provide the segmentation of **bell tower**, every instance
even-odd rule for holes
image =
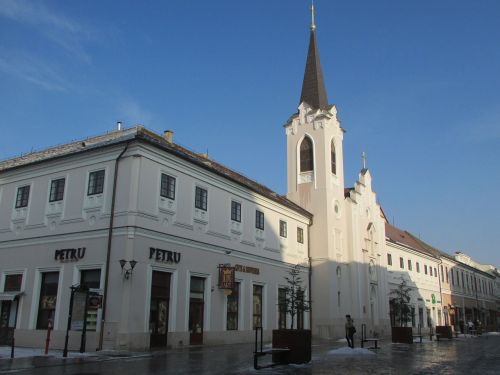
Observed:
[[[338,118],[336,106],[328,104],[327,94],[324,81],[316,35],[316,26],[314,20],[314,4],[311,8],[312,19],[307,57],[298,112],[291,116],[285,125],[287,141],[287,198],[314,214],[313,223],[310,229],[310,255],[313,268],[312,288],[315,293],[312,297],[313,305],[314,334],[327,337],[331,336],[332,322],[347,313],[341,305],[350,305],[350,296],[343,296],[338,285],[341,283],[342,263],[347,262],[346,229],[346,220],[344,191],[343,140],[344,131]],[[321,301],[321,308],[315,307],[315,302]]]

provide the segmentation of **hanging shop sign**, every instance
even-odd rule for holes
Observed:
[[[181,253],[176,252],[152,247],[150,247],[150,254],[149,259],[153,259],[158,262],[170,263],[174,263],[176,264],[180,262],[181,258]]]
[[[431,294],[431,296],[432,304],[436,304],[436,298],[434,294]]]
[[[85,247],[81,248],[75,248],[61,249],[55,250],[54,257],[55,261],[66,262],[71,262],[80,260],[84,258],[86,249]]]
[[[218,269],[219,267],[219,284],[218,282],[219,289],[230,289],[230,290],[234,289],[235,283],[235,267],[231,267],[230,265],[226,264],[219,264]]]
[[[252,274],[259,275],[260,271],[259,268],[256,268],[237,264],[234,266],[235,270],[235,271]]]

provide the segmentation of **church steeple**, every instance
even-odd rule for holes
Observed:
[[[328,107],[328,102],[319,55],[319,51],[317,45],[316,36],[315,32],[316,28],[314,20],[314,4],[312,4],[311,9],[312,21],[311,26],[309,47],[304,76],[300,101],[300,103],[305,102],[307,103],[315,109],[324,109]]]

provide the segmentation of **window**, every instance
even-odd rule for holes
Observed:
[[[313,157],[313,147],[311,139],[309,137],[305,137],[302,142],[300,148],[300,172],[304,172],[311,171],[314,169]]]
[[[197,186],[195,192],[195,207],[202,210],[206,211],[207,209],[207,202],[208,194],[207,190]]]
[[[460,277],[458,269],[456,272],[457,282],[457,286],[461,287],[460,286]]]
[[[436,268],[434,266],[434,276],[437,277],[438,277],[438,273]]]
[[[263,307],[262,309],[263,293],[263,286],[259,285],[253,285],[253,330],[257,327],[262,327],[262,315]]]
[[[59,276],[59,272],[45,272],[47,273],[42,273],[40,295],[38,311],[37,324],[36,329],[48,329],[48,321],[54,319],[57,297],[58,282]]]
[[[400,258],[400,268],[403,269],[404,269],[404,260],[401,256]]]
[[[176,178],[162,173],[161,176],[161,182],[160,195],[163,197],[173,200],[175,200],[175,192]]]
[[[284,238],[288,237],[287,236],[287,223],[284,221],[280,220],[280,236]]]
[[[331,144],[331,172],[334,174],[336,174],[336,154],[334,142],[332,139]]]
[[[231,203],[231,220],[239,222],[241,222],[241,203],[233,201]]]
[[[286,329],[286,289],[284,288],[279,288],[278,291],[278,329]]]
[[[99,289],[100,287],[101,269],[94,269],[92,270],[82,270],[80,276],[80,285],[86,287],[90,289]],[[98,306],[89,303],[87,310],[86,321],[86,329],[90,331],[95,331],[97,326],[97,318]]]
[[[419,262],[416,262],[416,269],[417,273],[420,273],[420,267]]]
[[[430,276],[433,276],[433,268],[431,267],[429,267],[429,272]]]
[[[388,265],[392,265],[392,256],[389,252],[387,255],[387,263]]]
[[[257,229],[264,230],[264,213],[260,211],[256,210],[256,221],[255,225]]]
[[[304,242],[304,235],[303,228],[298,227],[297,230],[297,242],[303,244]]]
[[[27,207],[29,199],[30,188],[29,184],[25,186],[19,187],[17,191],[17,195],[16,199],[15,208],[20,208]]]
[[[50,189],[49,202],[61,201],[64,197],[65,179],[66,178],[59,178],[61,179],[52,180],[51,183]]]
[[[100,170],[98,171],[94,171],[89,174],[88,191],[87,195],[92,195],[99,194],[103,193],[104,183],[105,172],[104,170]]]
[[[427,265],[424,265],[424,272],[426,276],[428,273],[428,269]]]
[[[10,275],[6,275],[5,277],[5,281],[4,290],[6,292],[12,292],[21,291],[22,281],[22,274],[14,274]]]
[[[234,289],[233,289],[231,294],[227,296],[227,317],[226,330],[238,330],[238,325],[239,303],[239,283],[235,283]]]
[[[449,283],[449,274],[448,267],[445,267],[446,275],[446,283]]]
[[[412,268],[412,263],[410,259],[408,259],[408,270],[410,270],[411,272]]]
[[[444,282],[444,276],[443,265],[440,266],[441,276],[441,281]]]

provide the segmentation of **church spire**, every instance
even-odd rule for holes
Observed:
[[[301,94],[300,103],[307,102],[313,109],[324,109],[328,106],[328,102],[320,61],[315,32],[316,28],[314,17],[314,3],[311,4],[311,17],[312,17],[309,46]]]

